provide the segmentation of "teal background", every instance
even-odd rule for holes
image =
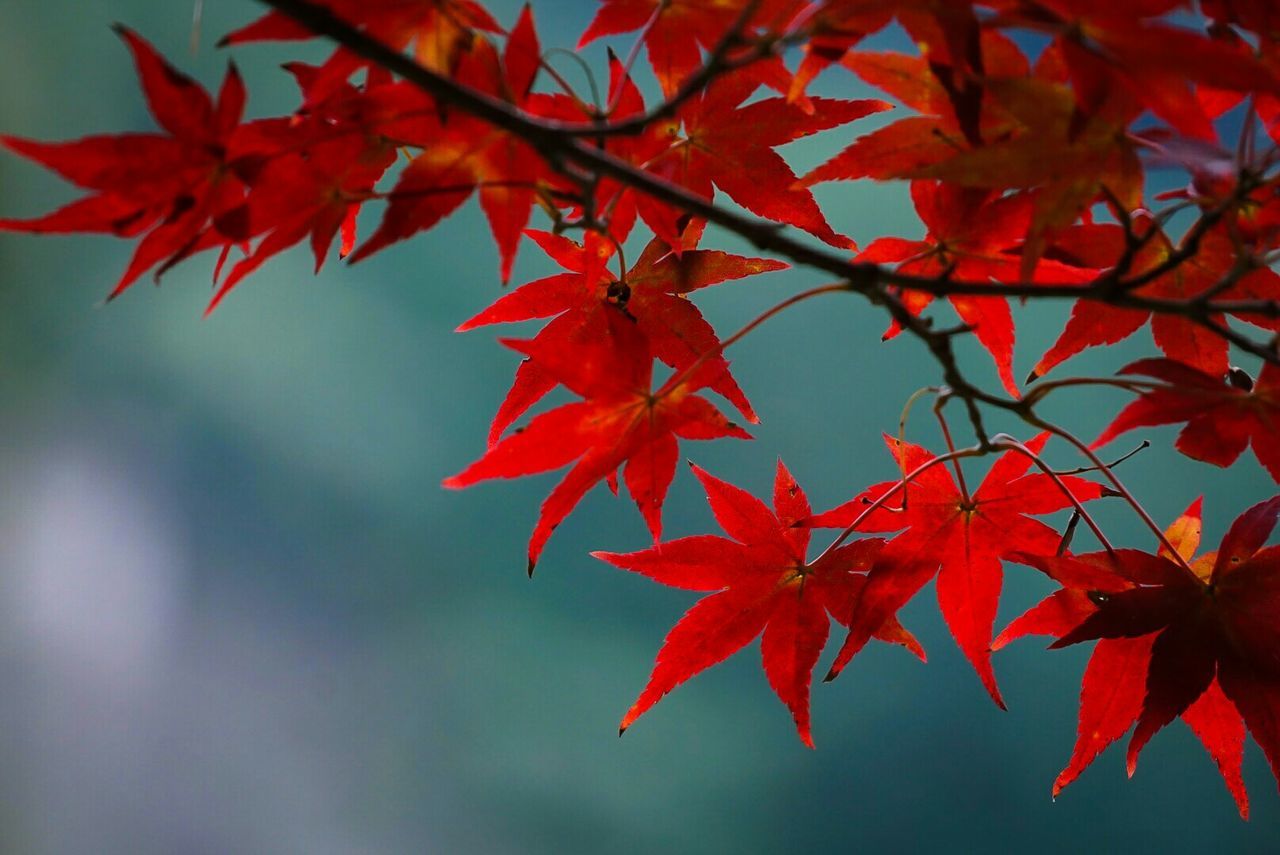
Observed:
[[[335,259],[315,278],[302,251],[272,261],[204,321],[211,259],[199,258],[102,306],[132,247],[107,238],[0,235],[0,851],[21,853],[855,851],[1274,851],[1280,819],[1274,780],[1252,743],[1245,762],[1255,816],[1241,824],[1210,760],[1180,722],[1147,748],[1134,782],[1125,781],[1121,748],[1113,748],[1054,804],[1048,788],[1071,751],[1084,649],[1047,653],[1031,638],[996,657],[1010,713],[993,707],[946,634],[930,589],[903,612],[931,654],[928,666],[882,644],[866,651],[836,683],[814,687],[816,752],[803,748],[760,672],[757,644],[673,693],[619,741],[615,724],[642,685],[665,631],[695,599],[601,565],[587,551],[643,548],[647,537],[631,504],[597,488],[553,538],[534,582],[524,578],[524,543],[555,474],[450,493],[437,485],[482,452],[486,426],[517,361],[487,331],[455,336],[453,327],[499,295],[496,252],[474,201],[438,229],[349,269]],[[790,309],[732,350],[737,375],[764,419],[751,443],[686,444],[684,452],[713,472],[763,494],[780,454],[821,508],[894,471],[880,441],[913,389],[937,382],[937,371],[914,341],[879,342],[884,319],[855,298],[834,297]],[[0,132],[49,139],[152,127],[126,54],[107,24],[128,22],[209,86],[218,82],[227,57],[211,43],[260,11],[248,0],[206,2],[199,53],[189,53],[191,4],[143,0],[91,3],[9,0],[0,5]],[[1171,430],[1151,431],[1155,446],[1120,469],[1157,520],[1169,522],[1200,492],[1207,496],[1206,542],[1212,547],[1237,512],[1275,491],[1252,456],[1225,472],[1174,455]],[[858,239],[921,233],[901,186],[857,184],[818,189],[832,225]],[[795,271],[724,286],[698,297],[705,314],[726,334],[772,303],[820,280]],[[256,116],[292,110],[293,92],[278,63],[324,50],[260,46],[237,50]],[[9,155],[0,158],[0,216],[33,216],[75,196],[74,189]],[[1091,437],[1124,400],[1114,392],[1072,391],[1048,409],[1069,428]],[[1064,306],[1014,307],[1020,321],[1017,372],[1022,377],[1062,327]],[[666,507],[669,537],[715,530],[695,483],[682,471]],[[573,45],[596,4],[537,2],[545,45]],[[1120,348],[1079,357],[1059,372],[1104,373],[1154,349],[1146,331]],[[1009,569],[1001,626],[1051,589],[1030,570]],[[1149,547],[1152,538],[1115,502],[1098,511],[1116,543]],[[845,128],[791,148],[802,169],[839,149],[856,131]],[[551,263],[526,245],[514,281],[547,274]],[[817,87],[823,94],[870,95],[838,69]],[[975,375],[994,383],[987,355],[966,343],[963,356]],[[909,430],[917,442],[937,441],[922,409]],[[488,5],[510,23],[518,5],[496,0]],[[1063,467],[1079,463],[1050,447]],[[585,52],[601,68],[603,47]]]

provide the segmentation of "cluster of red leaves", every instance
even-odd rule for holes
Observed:
[[[1276,481],[1280,483],[1280,367],[1266,362],[1256,382],[1240,369],[1231,370],[1226,377],[1214,376],[1170,359],[1145,359],[1127,366],[1120,373],[1127,375],[1152,377],[1165,382],[1151,385],[1121,412],[1094,444],[1100,446],[1120,434],[1139,427],[1187,422],[1175,446],[1189,457],[1223,467],[1233,464],[1251,442],[1258,459]]]
[[[1048,437],[1044,434],[1031,444],[1027,456],[1011,450],[999,459],[972,497],[922,448],[886,438],[901,471],[926,470],[905,487],[902,481],[876,485],[835,509],[814,516],[801,488],[779,462],[771,513],[758,499],[695,468],[719,524],[733,538],[693,537],[655,545],[652,549],[628,555],[596,553],[599,558],[675,587],[717,591],[689,612],[668,636],[648,686],[622,722],[624,729],[673,687],[736,651],[764,630],[764,668],[773,688],[792,711],[802,739],[810,745],[808,693],[811,674],[828,636],[828,613],[848,629],[847,639],[828,678],[835,675],[872,636],[905,645],[923,659],[923,651],[897,622],[895,614],[936,574],[942,615],[997,704],[1003,705],[990,664],[990,644],[1001,585],[1002,559],[1014,554],[1054,555],[1062,535],[1027,515],[1049,513],[1101,495],[1100,486],[1080,478],[1025,473]],[[828,550],[810,563],[806,557],[812,528],[855,528],[864,532],[902,532],[888,541],[872,537]],[[882,504],[901,490],[902,506],[887,509]]]
[[[792,712],[801,739],[812,748],[809,706],[810,677],[829,635],[829,617],[851,627],[853,608],[885,543],[879,539],[864,539],[824,554],[811,563],[806,560],[813,522],[808,498],[780,460],[774,486],[772,510],[748,493],[695,467],[717,521],[732,539],[712,535],[683,538],[630,554],[593,553],[597,558],[670,586],[691,590],[717,592],[701,600],[674,627],[664,643],[648,685],[620,723],[623,731],[674,687],[737,651],[763,632],[763,666],[771,686]],[[890,615],[879,622],[871,634],[882,640],[905,646],[923,660],[924,652],[914,638]]]
[[[1254,506],[1235,521],[1216,552],[1196,557],[1201,535],[1201,500],[1197,500],[1165,534],[1175,553],[1163,548],[1155,555],[1129,549],[1068,556],[1017,555],[1014,559],[1037,568],[1064,587],[1010,625],[995,643],[996,648],[1027,634],[1055,635],[1054,648],[1098,640],[1083,679],[1078,739],[1070,761],[1054,783],[1055,795],[1078,776],[1099,753],[1137,723],[1128,748],[1127,767],[1132,776],[1140,752],[1153,735],[1179,716],[1189,725],[1217,763],[1243,817],[1248,817],[1248,801],[1240,771],[1246,727],[1262,748],[1276,774],[1280,778],[1280,626],[1275,616],[1280,603],[1280,547],[1265,547],[1280,515],[1280,496]]]
[[[1061,645],[1099,638],[1082,697],[1080,742],[1058,789],[1136,721],[1130,764],[1154,732],[1181,715],[1209,747],[1245,812],[1239,764],[1246,725],[1276,768],[1280,751],[1280,588],[1276,548],[1265,548],[1280,502],[1264,503],[1241,517],[1215,558],[1196,558],[1198,506],[1167,534],[1174,552],[1065,555],[1062,535],[1034,517],[1084,505],[1105,493],[1097,482],[1048,470],[1039,456],[1048,435],[1008,448],[975,491],[925,449],[894,439],[888,445],[903,478],[865,489],[844,505],[818,515],[780,462],[772,507],[694,467],[724,533],[661,542],[663,503],[678,468],[679,441],[748,437],[707,395],[718,394],[751,423],[758,418],[724,356],[724,342],[688,297],[696,291],[787,266],[702,247],[704,223],[615,177],[580,175],[517,131],[439,101],[344,46],[316,66],[288,63],[302,100],[291,116],[245,119],[246,90],[233,65],[214,99],[137,35],[121,28],[159,132],[95,136],[57,144],[0,136],[0,143],[88,191],[86,196],[42,217],[0,220],[0,230],[52,233],[104,232],[139,241],[111,296],[202,251],[217,250],[212,307],[270,258],[306,240],[319,269],[340,236],[340,254],[355,262],[437,225],[475,195],[490,225],[505,284],[524,238],[534,241],[562,270],[507,293],[458,329],[545,319],[533,338],[503,340],[524,358],[490,428],[486,452],[445,486],[569,469],[544,502],[528,547],[530,573],[554,530],[597,483],[629,491],[655,541],[650,550],[596,556],[667,585],[709,593],[672,630],[624,729],[673,688],[762,635],[764,673],[810,745],[810,681],[834,619],[848,630],[830,675],[834,677],[873,636],[924,654],[895,614],[933,578],[945,623],[993,699],[1002,706],[990,650],[1031,631],[1057,635]],[[993,359],[1003,388],[1017,399],[1014,310],[990,285],[1098,291],[1151,301],[1280,300],[1280,278],[1268,265],[1280,246],[1280,191],[1254,138],[1280,140],[1280,19],[1269,4],[1203,0],[1195,28],[1191,2],[1071,0],[603,0],[579,44],[636,32],[666,100],[652,117],[629,64],[608,53],[608,103],[589,103],[550,68],[528,6],[508,30],[476,0],[317,0],[312,6],[550,131],[595,123],[590,142],[638,172],[710,202],[720,193],[759,218],[802,230],[862,262],[894,271],[903,324],[935,302],[925,283],[966,283],[947,300]],[[1033,380],[1083,350],[1125,339],[1148,323],[1164,357],[1131,364],[1117,384],[1138,393],[1097,442],[1140,426],[1186,423],[1176,445],[1189,456],[1226,467],[1249,446],[1280,483],[1280,374],[1268,363],[1256,381],[1229,362],[1226,316],[1199,323],[1187,316],[1079,298],[1059,339],[1033,367]],[[907,180],[925,235],[878,237],[861,250],[830,223],[809,187],[822,182]],[[1034,565],[1065,587],[991,642],[1006,561]],[[830,160],[799,178],[777,149],[891,109],[904,114],[856,138]],[[1184,170],[1188,186],[1162,198],[1204,215],[1180,240],[1149,207],[1145,164],[1152,159]],[[275,10],[226,37],[224,44],[311,39],[312,32]],[[807,90],[820,73],[839,66],[894,101],[811,96]],[[864,42],[896,24],[917,50],[869,50]],[[356,217],[369,201],[386,201],[379,225],[361,244]],[[845,530],[836,544],[809,561],[810,533],[823,526]],[[651,233],[633,266],[621,260],[640,223]],[[1277,332],[1276,316],[1233,310],[1233,319]],[[516,423],[557,388],[576,398]],[[529,229],[535,208],[547,213],[552,231]],[[855,530],[894,536],[845,541]],[[779,45],[800,49],[790,66]]]
[[[210,220],[240,203],[244,193],[244,182],[231,167],[230,142],[241,122],[247,92],[234,66],[228,72],[216,102],[197,84],[170,67],[150,45],[132,32],[121,27],[118,31],[133,54],[151,112],[165,133],[102,135],[66,143],[44,143],[11,137],[0,137],[2,144],[92,193],[46,216],[28,220],[0,220],[0,229],[55,233],[96,232],[128,237],[142,236],[129,267],[110,294],[115,297],[157,264],[168,267],[207,244]]]
[[[1027,472],[1049,438],[1044,433],[1028,444],[1026,454],[1012,449],[1001,456],[973,494],[940,466],[927,469],[905,489],[901,506],[893,510],[881,507],[869,514],[864,512],[900,488],[898,482],[873,486],[844,505],[813,518],[814,526],[844,528],[857,524],[858,531],[903,532],[893,538],[877,566],[872,568],[848,637],[831,669],[834,677],[870,637],[884,617],[897,611],[936,575],[940,609],[953,634],[996,704],[1004,707],[990,662],[990,644],[1002,582],[1002,560],[1015,553],[1054,555],[1063,537],[1031,516],[1055,512],[1102,496],[1101,486],[1079,477]],[[928,464],[934,456],[923,448],[888,438],[890,450],[903,474],[912,472]]]

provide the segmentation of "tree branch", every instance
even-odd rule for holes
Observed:
[[[1262,300],[1215,301],[1194,306],[1192,301],[1162,300],[1131,293],[1100,293],[1088,283],[1021,283],[963,282],[897,273],[872,263],[851,261],[836,251],[822,249],[786,233],[781,224],[732,211],[576,138],[599,135],[622,125],[570,124],[535,118],[504,101],[435,72],[376,40],[323,8],[305,0],[259,0],[321,35],[421,88],[444,104],[455,106],[525,140],[553,164],[567,161],[608,177],[744,238],[760,250],[776,253],[800,265],[840,277],[850,283],[852,289],[882,302],[875,290],[884,283],[944,297],[953,294],[982,294],[994,297],[1064,298],[1068,300],[1091,300],[1116,306],[1197,319],[1197,315],[1230,312],[1280,318],[1280,301]],[[1251,347],[1255,355],[1280,361],[1263,346]],[[653,112],[634,120],[637,124],[652,120]]]
[[[1133,292],[1140,286],[1100,288],[1087,283],[1013,283],[969,282],[905,275],[874,264],[854,262],[834,250],[821,249],[787,233],[780,224],[731,211],[579,139],[580,133],[598,137],[612,127],[595,124],[575,125],[534,118],[510,104],[422,66],[308,0],[260,0],[318,34],[330,38],[347,49],[418,86],[444,104],[455,106],[526,141],[554,166],[564,169],[568,164],[607,177],[744,238],[760,250],[776,254],[796,264],[836,276],[873,302],[884,306],[901,325],[923,340],[943,368],[945,379],[952,392],[964,400],[980,440],[986,443],[977,401],[1022,412],[1023,404],[986,393],[962,378],[951,350],[951,335],[933,330],[927,322],[911,314],[888,286],[916,290],[937,296],[975,295],[1093,300],[1115,306],[1189,318],[1257,357],[1280,364],[1280,356],[1270,344],[1261,344],[1215,320],[1220,313],[1241,313],[1280,319],[1280,302],[1268,300],[1203,301],[1150,298]],[[681,97],[687,97],[719,72],[711,67],[727,60],[712,59],[687,88],[645,116],[632,120],[642,126],[664,110],[674,112]],[[1221,214],[1215,211],[1205,214],[1175,255],[1184,260],[1192,254],[1188,252]],[[716,51],[727,55],[730,38]],[[1138,285],[1150,280],[1147,273]]]

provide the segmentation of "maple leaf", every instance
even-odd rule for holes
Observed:
[[[594,209],[587,211],[580,198],[567,195],[570,221],[595,218],[620,243],[626,240],[638,217],[638,194],[617,179],[601,175],[595,184]],[[565,120],[576,122],[635,122],[646,114],[644,97],[623,62],[610,49],[608,56],[610,75],[607,103],[611,106],[607,118],[602,118],[599,109],[576,101],[568,102],[560,101]],[[600,141],[610,154],[639,169],[645,169],[652,160],[666,151],[670,144],[670,135],[666,126],[646,121],[636,132],[609,136]],[[655,231],[678,251],[683,246],[683,232],[686,218],[673,223],[663,216],[655,219]],[[652,211],[666,210],[647,202],[646,209]]]
[[[302,103],[292,116],[254,120],[240,127],[234,142],[238,157],[264,160],[284,154],[290,154],[349,135],[370,137],[370,147],[381,141],[397,146],[425,147],[440,134],[440,108],[431,96],[412,83],[394,80],[387,72],[371,69],[363,85],[358,87],[346,81],[334,87],[325,87],[319,68],[295,62],[283,66],[296,80],[302,95]]]
[[[1051,235],[1073,224],[1096,201],[1103,198],[1119,200],[1126,210],[1138,210],[1143,199],[1144,175],[1135,144],[1125,131],[1142,109],[1121,90],[1110,90],[1108,98],[1085,112],[1072,93],[1059,79],[1058,53],[1048,48],[1041,56],[1032,77],[988,81],[987,90],[1019,127],[1006,139],[997,140],[913,171],[908,177],[930,177],[973,187],[1034,190],[1034,207],[1022,253],[1024,278],[1029,278]]]
[[[647,550],[626,554],[594,552],[596,558],[675,588],[715,592],[696,603],[667,635],[649,681],[619,725],[622,733],[673,688],[741,649],[762,634],[763,668],[773,690],[790,710],[801,740],[811,748],[810,689],[812,673],[829,635],[829,616],[846,625],[866,574],[884,542],[879,539],[865,539],[841,547],[810,563],[806,562],[811,510],[805,494],[779,459],[774,485],[772,509],[754,496],[693,466],[718,523],[730,538],[713,535],[695,536],[658,544]],[[925,655],[915,639],[891,615],[875,632],[876,637],[908,648],[923,660]]]
[[[211,218],[238,203],[244,189],[227,156],[227,146],[240,123],[247,93],[235,66],[229,67],[215,102],[200,85],[171,66],[147,41],[122,25],[115,29],[131,51],[149,110],[164,132],[92,136],[70,142],[50,143],[0,136],[1,144],[92,193],[46,215],[30,219],[0,219],[0,230],[42,233],[108,233],[123,237],[142,237],[125,272],[109,295],[114,299],[147,272],[159,266],[161,272],[201,248]]]
[[[1182,563],[1163,548],[1157,556],[1131,549],[1062,557],[1018,556],[1015,560],[1034,566],[1065,587],[1049,599],[1073,604],[1068,608],[1042,603],[1009,627],[996,642],[997,647],[1029,633],[1057,635],[1052,649],[1092,640],[1098,641],[1082,683],[1079,736],[1069,764],[1054,783],[1055,794],[1075,779],[1098,754],[1137,723],[1127,751],[1127,768],[1131,777],[1142,749],[1156,732],[1182,716],[1215,759],[1243,818],[1248,816],[1248,801],[1240,771],[1245,726],[1262,748],[1280,783],[1280,667],[1280,547],[1265,547],[1280,515],[1280,495],[1247,510],[1233,524],[1216,552],[1194,558],[1199,543],[1201,504],[1198,499],[1166,534]]]
[[[872,263],[898,263],[897,271],[925,278],[950,278],[972,282],[1022,282],[1022,265],[1019,246],[1029,227],[1033,202],[1027,193],[1004,196],[989,190],[966,188],[934,181],[912,181],[911,194],[918,214],[929,230],[924,240],[914,241],[897,238],[880,238],[868,245],[857,260]],[[1015,336],[1014,322],[1006,297],[954,294],[947,299],[995,360],[1002,384],[1015,397],[1018,393],[1012,365]],[[1045,278],[1054,281],[1088,281],[1095,273],[1041,258],[1031,279]],[[919,314],[934,300],[930,293],[900,288],[903,305],[914,314]],[[892,338],[902,330],[895,320],[884,337]]]
[[[1143,174],[1135,143],[1124,132],[1142,108],[1121,89],[1086,113],[1065,81],[1066,71],[1060,50],[1045,49],[1031,74],[1026,73],[1026,58],[1002,36],[988,34],[981,39],[987,60],[976,130],[966,134],[947,90],[925,73],[924,60],[891,55],[881,57],[852,55],[846,62],[867,79],[927,115],[907,118],[864,137],[804,178],[804,184],[856,178],[931,178],[962,186],[998,190],[1034,190],[1034,204],[1022,252],[1022,277],[1030,279],[1051,235],[1075,222],[1095,201],[1104,196],[1121,200],[1128,210],[1136,210],[1142,203]]]
[[[461,111],[449,112],[439,125],[438,133],[403,171],[389,196],[390,202],[377,231],[350,258],[353,263],[364,259],[383,248],[432,227],[463,204],[476,190],[500,251],[502,282],[509,280],[522,230],[526,227],[540,187],[554,180],[548,167],[535,151],[518,137]],[[510,35],[501,58],[487,40],[480,38],[460,62],[456,75],[474,89],[504,99],[523,109],[540,102],[531,91],[542,57],[531,9],[526,5]]]
[[[1227,381],[1169,359],[1146,359],[1128,365],[1119,372],[1123,375],[1152,377],[1164,383],[1142,391],[1138,398],[1123,409],[1092,445],[1098,447],[1137,427],[1187,422],[1176,442],[1177,449],[1191,458],[1223,467],[1235,462],[1250,443],[1260,463],[1280,483],[1280,367],[1265,362],[1256,382],[1238,369],[1231,371]]]
[[[1073,505],[1064,488],[1081,502],[1101,497],[1100,485],[1075,476],[1060,476],[1058,481],[1043,473],[1026,474],[1032,460],[1017,451],[1009,451],[997,459],[976,491],[960,488],[941,464],[929,468],[907,486],[902,510],[880,507],[867,514],[868,506],[900,486],[899,481],[875,485],[849,502],[813,518],[813,526],[846,528],[863,516],[859,531],[884,532],[906,529],[891,540],[873,565],[852,617],[849,634],[827,678],[832,680],[865,644],[887,615],[895,613],[936,575],[939,606],[952,635],[997,705],[1004,707],[990,660],[990,643],[1003,579],[1002,560],[1015,553],[1054,554],[1062,538],[1056,531],[1031,516],[1054,512]],[[886,443],[902,471],[909,474],[935,457],[923,448],[886,436]],[[1049,438],[1046,432],[1026,444],[1037,455]]]
[[[840,61],[862,40],[884,28],[893,19],[890,12],[850,12],[836,8],[834,3],[826,3],[819,7],[810,7],[814,11],[802,22],[809,36],[802,46],[802,58],[793,75],[787,94],[788,100],[807,105],[806,89],[827,68]]]
[[[1042,376],[1062,362],[1086,348],[1119,342],[1136,332],[1150,320],[1155,342],[1168,357],[1210,374],[1222,376],[1228,369],[1228,343],[1222,336],[1184,316],[1104,305],[1094,301],[1080,300],[1075,303],[1063,333],[1037,364],[1030,379]],[[1132,291],[1146,297],[1187,301],[1216,288],[1235,268],[1238,257],[1231,237],[1215,229],[1204,236],[1194,256]],[[1058,234],[1052,243],[1055,256],[1085,268],[1103,269],[1113,267],[1124,252],[1124,228],[1111,224],[1079,225]],[[1265,267],[1256,267],[1214,295],[1221,299],[1252,299],[1271,300],[1280,298],[1280,275]],[[1159,231],[1141,246],[1132,259],[1130,278],[1158,269],[1176,249],[1165,234]],[[1275,329],[1276,320],[1240,314],[1240,318],[1257,325]],[[1210,318],[1220,325],[1227,322],[1220,314]]]
[[[602,0],[602,5],[577,44],[579,51],[601,37],[621,34],[644,28],[643,38],[652,68],[666,97],[673,96],[685,80],[702,66],[702,49],[711,50],[718,45],[728,30],[737,23],[752,0]],[[786,23],[803,4],[797,0],[764,0],[753,13],[747,29],[775,29]]]
[[[831,159],[807,173],[801,183],[806,186],[833,180],[849,180],[868,177],[880,180],[905,177],[970,150],[976,139],[1002,139],[1020,126],[999,103],[984,92],[976,130],[965,132],[951,94],[931,68],[928,58],[891,52],[855,51],[845,57],[842,64],[863,79],[919,115],[906,117],[862,136]],[[1029,74],[1028,62],[1016,43],[996,31],[986,30],[980,36],[986,80],[1023,79]]]
[[[1123,10],[1096,0],[1048,0],[1026,5],[1026,13],[1016,7],[1001,18],[1001,23],[1030,27],[1055,35],[1049,49],[1060,52],[1083,113],[1092,113],[1117,90],[1138,101],[1183,134],[1204,139],[1217,138],[1210,119],[1191,89],[1194,82],[1237,92],[1277,92],[1277,79],[1255,56],[1247,44],[1212,38],[1158,18],[1187,4],[1170,0],[1155,0],[1127,4]]]
[[[247,196],[215,217],[212,239],[245,247],[247,257],[235,265],[206,310],[211,312],[240,281],[274,255],[309,237],[318,272],[337,233],[342,235],[340,255],[345,257],[353,250],[356,238],[356,219],[364,202],[378,195],[373,188],[394,161],[397,146],[427,144],[439,131],[438,108],[431,97],[409,83],[393,81],[388,73],[371,71],[363,88],[342,80],[338,86],[326,86],[317,67],[291,62],[284,67],[295,79],[302,93],[302,106],[291,116],[253,120],[238,127],[229,142],[227,157],[247,186]],[[249,251],[252,241],[259,239],[256,249]],[[220,260],[215,283],[223,266]]]
[[[648,160],[648,170],[709,200],[716,186],[745,208],[762,217],[801,228],[835,247],[854,248],[852,241],[833,232],[809,190],[796,186],[796,177],[775,147],[889,108],[885,102],[874,100],[811,99],[815,110],[811,113],[779,96],[743,103],[758,87],[758,82],[740,72],[720,77],[699,96],[687,100],[676,117],[657,128],[668,137],[666,150]],[[677,246],[682,212],[643,195],[638,200],[641,215],[656,234]]]
[[[344,21],[362,29],[369,35],[398,51],[411,47],[414,58],[425,67],[446,74],[454,73],[463,55],[479,40],[478,32],[501,33],[502,29],[485,8],[474,0],[313,0],[315,5],[325,9]],[[295,41],[315,39],[316,34],[283,12],[271,11],[255,21],[228,34],[219,42],[219,46],[268,41]],[[368,61],[340,47],[319,69],[319,83],[323,88],[340,87],[358,68],[371,67]]]
[[[217,218],[218,231],[240,243],[262,237],[253,253],[236,264],[219,287],[205,313],[212,312],[238,283],[270,258],[309,237],[318,273],[338,231],[343,233],[341,256],[350,253],[355,241],[356,218],[363,202],[372,196],[375,184],[395,159],[395,149],[381,141],[360,135],[347,135],[331,141],[308,146],[304,151],[273,155],[252,180],[249,193],[241,205]]]
[[[794,98],[816,74],[836,60],[847,58],[850,50],[861,40],[896,19],[920,51],[929,81],[944,92],[960,132],[965,139],[974,144],[981,142],[983,78],[986,74],[983,33],[972,3],[961,0],[828,0],[810,7],[810,14],[802,19],[806,30],[812,34],[806,45],[806,53],[793,79],[791,93]]]
[[[503,341],[525,356],[543,372],[584,399],[540,414],[525,427],[491,446],[482,458],[442,483],[449,488],[460,488],[493,478],[515,478],[576,464],[544,502],[529,545],[530,573],[551,533],[593,485],[614,475],[625,462],[624,482],[656,541],[661,532],[661,508],[677,465],[678,439],[751,438],[744,430],[728,421],[711,403],[694,392],[715,380],[716,369],[689,370],[674,376],[658,390],[652,390],[653,357],[638,325],[615,307],[607,307],[581,328],[569,347],[559,340]]]
[[[559,316],[536,336],[542,347],[564,347],[580,339],[580,331],[604,306],[616,306],[635,319],[656,357],[676,371],[688,369],[701,359],[716,378],[708,387],[730,400],[749,422],[759,420],[729,371],[717,335],[686,295],[695,290],[787,267],[784,263],[758,258],[746,258],[717,251],[696,249],[701,227],[686,228],[683,252],[677,254],[664,241],[654,238],[621,280],[609,275],[604,262],[613,252],[613,244],[591,234],[583,246],[553,234],[531,230],[526,233],[568,271],[521,286],[458,327],[460,332],[486,325]],[[493,439],[551,388],[545,375],[528,372],[519,375],[490,432]]]

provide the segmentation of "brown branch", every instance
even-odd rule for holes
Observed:
[[[759,41],[753,51],[730,59],[730,52],[741,43],[751,21],[761,4],[761,0],[750,0],[744,7],[737,18],[710,52],[704,64],[684,81],[672,96],[640,115],[606,125],[584,126],[580,129],[561,128],[562,132],[576,135],[596,137],[640,134],[655,122],[675,115],[684,104],[699,94],[719,75],[745,67],[772,54],[780,47],[788,43],[788,39],[768,39]],[[665,2],[656,7],[653,16],[645,26],[623,66],[623,76],[628,76],[638,56],[640,48],[649,30],[666,7]],[[616,111],[620,90],[610,101],[605,117]]]
[[[961,375],[952,352],[951,335],[933,330],[928,322],[912,315],[888,285],[939,295],[976,295],[1094,300],[1115,306],[1185,317],[1217,333],[1240,348],[1269,361],[1280,362],[1275,350],[1219,323],[1214,315],[1228,312],[1280,318],[1280,302],[1265,300],[1208,301],[1159,299],[1137,295],[1131,279],[1123,288],[1097,288],[1077,283],[982,283],[910,276],[873,264],[852,262],[837,252],[818,248],[785,232],[782,225],[731,211],[579,139],[577,134],[601,135],[602,125],[576,126],[532,117],[510,104],[422,66],[307,0],[260,0],[309,28],[423,89],[443,103],[455,106],[528,142],[554,167],[565,171],[573,167],[616,180],[659,201],[733,232],[758,248],[801,265],[837,276],[852,290],[885,307],[899,323],[923,341],[942,366],[945,380],[953,393],[963,399],[980,440],[986,442],[977,402],[1028,413],[1022,403],[994,396],[975,387]],[[1173,255],[1190,259],[1201,237],[1221,215],[1216,210],[1204,214]],[[696,77],[710,79],[717,71],[705,71]],[[662,105],[656,110],[679,108]]]

